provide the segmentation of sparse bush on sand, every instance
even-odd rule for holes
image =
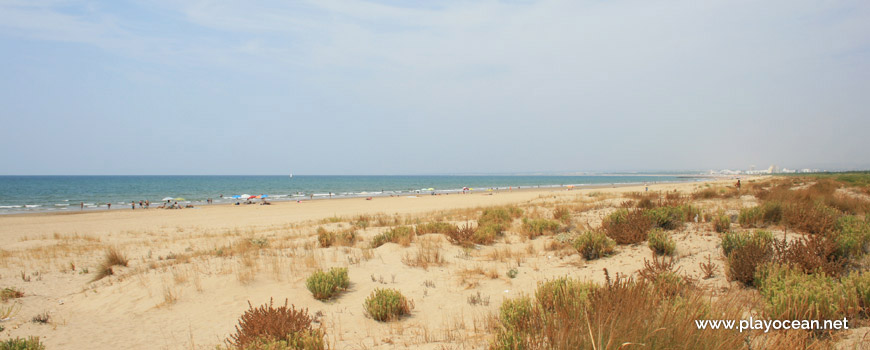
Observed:
[[[265,304],[255,308],[249,303],[249,309],[240,317],[235,334],[230,335],[227,342],[232,349],[239,350],[307,349],[321,350],[327,348],[324,338],[324,333],[321,329],[312,327],[313,320],[308,314],[307,309],[297,309],[292,304],[288,308],[286,299],[284,306],[274,307],[271,298],[269,304]]]
[[[573,243],[574,248],[587,260],[592,260],[607,256],[613,253],[616,242],[600,232],[596,231],[587,231],[577,236]]]
[[[726,271],[729,280],[738,281],[750,286],[754,284],[756,280],[755,276],[758,267],[773,260],[773,239],[769,232],[759,230],[751,235],[747,233],[729,233],[722,237],[722,248],[726,258]]]
[[[23,292],[13,287],[8,287],[1,290],[0,291],[0,299],[4,302],[8,301],[8,300],[20,298],[24,296]]]
[[[665,231],[660,229],[655,229],[649,234],[648,243],[649,248],[657,255],[673,255],[676,247],[676,243],[672,237]]]
[[[740,319],[742,311],[736,305],[723,298],[714,304],[702,293],[696,290],[676,298],[665,298],[657,285],[643,280],[637,281],[619,276],[612,282],[608,276],[606,285],[596,286],[573,280],[557,280],[544,283],[539,286],[535,299],[524,296],[505,300],[499,309],[498,324],[495,337],[489,349],[598,349],[607,350],[624,348],[626,344],[642,344],[651,349],[695,349],[718,348],[724,349],[741,348],[744,344],[744,335],[736,330],[700,330],[695,325],[695,320],[714,317]]]
[[[444,222],[429,222],[425,223],[416,225],[415,229],[417,236],[421,235],[433,233],[444,234],[448,236],[456,232],[459,228],[455,225],[450,223]]]
[[[722,233],[727,232],[730,228],[731,224],[731,220],[727,215],[723,214],[719,214],[713,218],[713,228],[715,232]]]
[[[313,273],[306,281],[306,287],[313,295],[315,299],[322,300],[326,300],[331,298],[340,292],[349,288],[348,268],[333,267],[327,272],[320,270]]]
[[[98,266],[97,274],[93,280],[95,281],[114,274],[113,266],[128,266],[128,259],[119,251],[113,247],[108,249],[107,249],[105,258],[103,262]]]
[[[413,240],[415,235],[413,227],[408,226],[397,226],[382,233],[376,236],[372,239],[371,246],[372,248],[376,248],[388,242],[397,243],[404,246],[408,246]]]
[[[413,308],[413,303],[404,297],[398,290],[392,289],[376,289],[366,299],[364,303],[364,307],[366,314],[376,320],[381,322],[398,320],[401,316],[409,314]]]
[[[356,239],[356,231],[352,228],[339,231],[336,232],[328,230],[322,227],[318,227],[317,231],[318,241],[321,247],[329,247],[335,245],[348,246],[352,246]]]
[[[560,229],[560,222],[548,219],[535,219],[523,218],[522,233],[523,233],[530,238],[535,238],[547,234],[553,234]]]
[[[45,346],[40,342],[39,337],[35,337],[23,338],[15,337],[17,338],[0,341],[0,350],[45,350]]]
[[[620,209],[606,217],[602,223],[601,227],[607,236],[613,239],[618,244],[632,244],[642,242],[647,240],[647,235],[653,224],[647,215],[640,209]]]
[[[558,207],[554,209],[553,214],[553,219],[554,219],[560,222],[565,225],[568,225],[571,221],[571,213],[569,209],[565,207]]]

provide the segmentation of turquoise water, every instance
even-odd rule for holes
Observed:
[[[148,200],[159,205],[163,198],[185,198],[177,202],[201,205],[211,197],[215,203],[227,203],[237,201],[228,197],[235,195],[268,195],[271,200],[306,200],[313,198],[347,197],[387,196],[398,194],[460,192],[464,186],[479,191],[491,188],[526,187],[544,187],[568,185],[580,186],[585,185],[693,181],[698,179],[674,176],[401,176],[298,176],[285,176],[0,176],[0,214],[48,211],[67,211],[80,210],[80,203],[85,202],[85,209],[107,209],[106,203],[112,203],[112,209],[130,209],[130,201]]]

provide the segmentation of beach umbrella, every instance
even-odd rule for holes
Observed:
[[[264,194],[259,197],[264,198],[268,197],[268,195],[266,194]]]
[[[242,196],[239,195],[235,195],[231,196],[231,198],[238,199]]]
[[[162,199],[162,201],[166,201],[173,200],[173,198],[171,197],[166,197]]]
[[[176,198],[173,199],[177,201],[183,201],[187,199],[180,197]]]

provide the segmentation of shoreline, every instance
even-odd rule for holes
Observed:
[[[587,184],[538,185],[525,187],[513,188],[492,187],[492,188],[470,190],[467,194],[462,194],[462,189],[454,190],[455,189],[435,191],[435,196],[457,195],[461,196],[474,195],[485,195],[489,193],[566,190],[575,190],[637,186],[642,186],[647,182],[632,182],[631,183]],[[383,192],[376,193],[374,192],[363,195],[336,195],[332,197],[325,196],[301,197],[295,199],[291,197],[281,197],[277,199],[267,199],[271,206],[293,203],[299,204],[309,202],[345,200],[372,198],[427,197],[434,196],[429,192],[418,191],[414,193],[404,192],[395,195]],[[36,210],[25,212],[0,212],[0,217],[59,216],[79,215],[92,213],[123,212],[168,210],[156,207],[147,209],[143,208],[131,209],[128,204],[115,204],[119,207],[113,209],[109,209],[101,207],[78,210],[71,209],[67,211],[51,210]],[[184,204],[195,204],[195,208],[173,209],[167,209],[173,211],[194,209],[199,210],[207,208],[227,206],[235,206],[236,201],[240,202],[239,207],[260,206],[259,200],[254,200],[253,204],[244,204],[244,200],[235,200],[228,197],[218,199],[229,201],[209,204],[203,202],[185,201]],[[648,185],[694,183],[701,183],[724,180],[721,176],[691,176],[682,181],[659,181],[647,183]],[[648,175],[644,174],[636,176],[665,176],[663,175]],[[628,176],[626,175],[608,175],[612,176]]]
[[[560,184],[534,185],[514,187],[477,187],[469,192],[469,194],[484,194],[491,192],[548,190],[572,188],[576,189],[599,188],[617,186],[636,186],[645,184],[656,184],[704,182],[723,180],[730,177],[707,175],[640,174],[639,174],[611,174],[594,176],[611,176],[676,177],[684,180],[678,181],[665,181],[586,184]],[[356,193],[335,193],[331,196],[315,193],[313,197],[293,197],[293,195],[283,195],[266,200],[273,205],[281,203],[306,202],[324,200],[372,198],[382,198],[416,196],[444,195],[456,194],[463,195],[463,189],[452,189],[427,191],[421,190],[394,190],[378,192],[363,191]],[[113,209],[106,209],[105,204],[94,207],[86,207],[82,210],[75,210],[73,203],[65,207],[69,210],[50,210],[48,206],[43,209],[38,208],[26,211],[18,209],[14,211],[0,211],[0,217],[40,215],[73,215],[98,212],[133,211],[127,202],[121,203],[111,203],[117,207]],[[208,204],[204,201],[194,201],[186,200],[181,204],[192,204],[196,207],[184,209],[193,209],[224,205],[234,205],[238,201],[243,206],[248,206],[244,200],[227,197],[215,199],[221,202]],[[165,203],[161,201],[150,203],[154,205],[159,205]],[[258,205],[260,201],[256,198],[254,204],[249,205]],[[153,208],[137,208],[141,210],[149,210]],[[156,207],[152,209],[160,209]]]

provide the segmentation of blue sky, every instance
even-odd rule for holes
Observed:
[[[64,1],[0,1],[0,174],[389,174],[665,170],[764,167],[770,164],[791,167],[870,167],[870,97],[870,3],[863,1],[472,1]]]

